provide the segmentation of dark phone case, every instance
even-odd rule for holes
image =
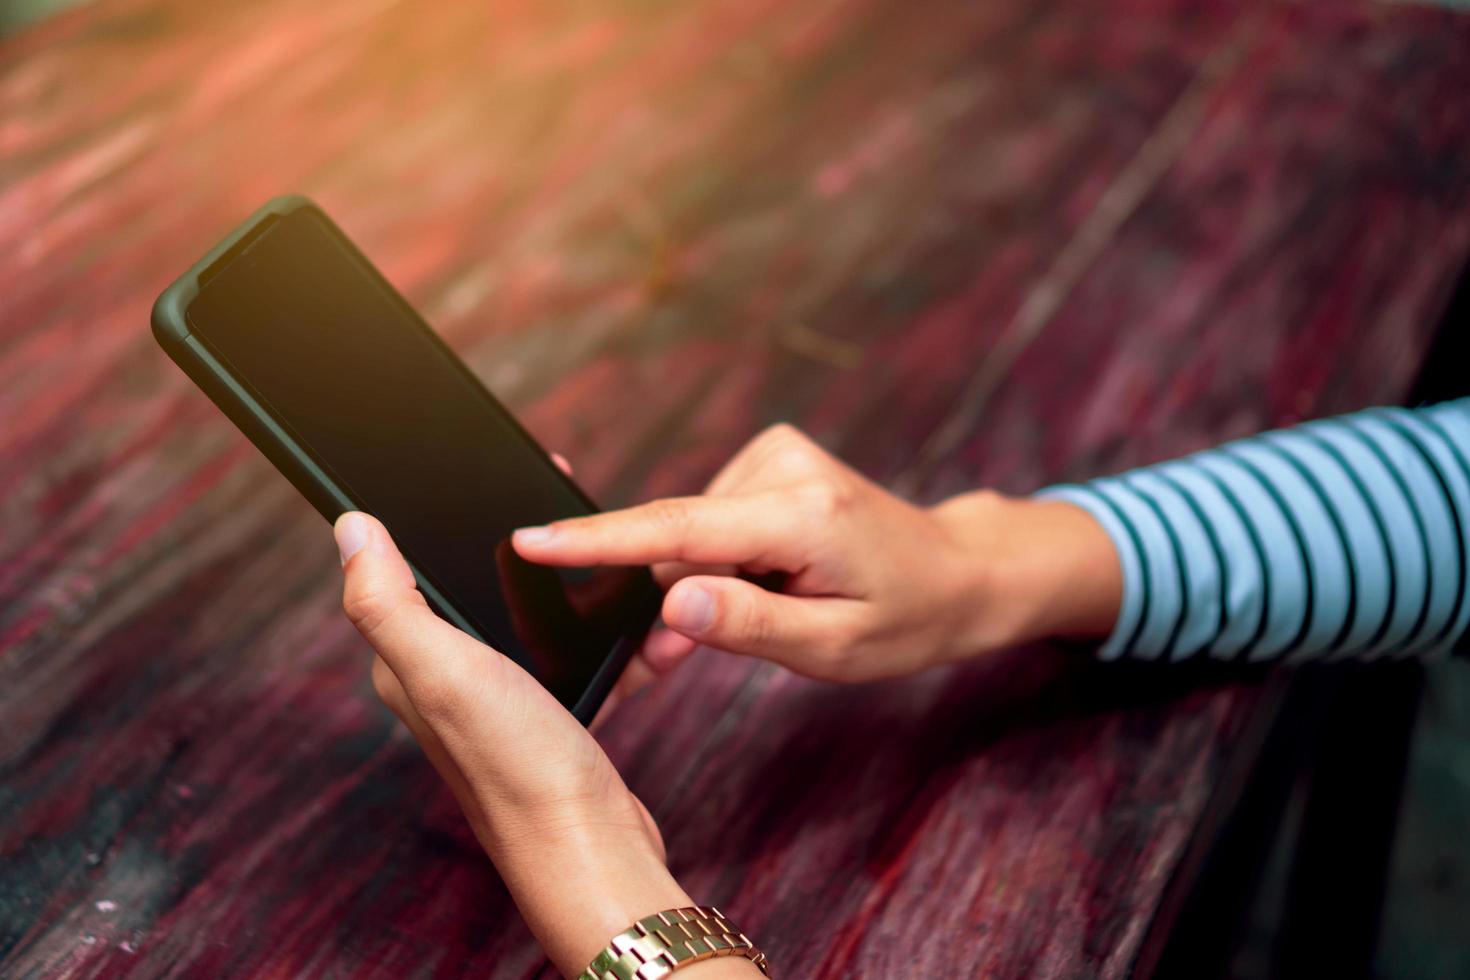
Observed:
[[[187,320],[188,307],[213,274],[243,252],[256,237],[279,218],[299,210],[313,210],[338,239],[382,282],[391,296],[413,315],[431,341],[449,355],[451,361],[536,452],[549,461],[548,455],[421,318],[328,217],[309,199],[296,195],[273,198],[229,234],[157,297],[151,316],[153,334],[166,353],[330,523],[346,511],[364,509],[255,398],[248,383],[230,372],[201,338],[191,334]],[[654,613],[650,610],[644,623],[641,609],[637,627],[620,638],[571,711],[584,725],[589,723],[634,651]],[[438,589],[430,575],[409,561],[420,589],[436,611],[465,632],[493,645],[495,638],[482,634]],[[561,473],[554,470],[594,512],[597,508],[583,491]]]

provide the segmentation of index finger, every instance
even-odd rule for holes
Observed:
[[[519,529],[512,539],[517,552],[529,560],[552,565],[637,565],[673,561],[706,564],[758,564],[791,573],[801,570],[804,537],[789,498],[777,492],[744,496],[667,498],[623,510],[554,522],[543,527]]]

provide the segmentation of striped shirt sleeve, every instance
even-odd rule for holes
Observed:
[[[1099,656],[1167,660],[1207,657],[1248,661],[1445,656],[1463,639],[1470,613],[1470,398],[1416,410],[1380,408],[1251,437],[1184,458],[1081,484],[1048,488],[1040,496],[1067,500],[1089,512],[1108,533],[1118,552],[1124,585],[1119,617]]]

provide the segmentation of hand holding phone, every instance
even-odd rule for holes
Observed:
[[[344,563],[343,608],[378,654],[373,666],[373,683],[382,700],[400,717],[456,797],[478,840],[490,856],[535,935],[564,975],[575,975],[598,951],[602,943],[652,908],[684,907],[693,903],[665,867],[662,840],[650,815],[624,783],[600,746],[525,669],[434,615],[414,586],[414,576],[380,523],[367,515],[350,512],[337,521],[336,532]]]

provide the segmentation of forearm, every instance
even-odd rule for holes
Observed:
[[[491,848],[491,854],[519,909],[554,965],[566,977],[577,977],[614,937],[649,914],[696,904],[677,882],[653,848],[636,845],[625,831],[615,828],[607,835],[597,826],[570,829],[538,828],[511,842]],[[676,976],[693,980],[749,980],[762,974],[748,959],[720,958],[682,966]]]
[[[994,586],[1016,609],[1029,611],[1014,640],[1066,634],[1105,637],[1100,655],[1179,660],[1195,656],[1256,660],[1444,654],[1464,634],[1469,613],[1466,560],[1470,536],[1470,401],[1413,411],[1375,410],[1269,433],[1181,459],[1072,487],[1052,488],[1033,500],[987,503],[985,494],[943,505],[958,514],[1004,505],[1007,529],[990,535],[1002,542]],[[1031,536],[1033,555],[1015,554],[1015,533]]]
[[[955,646],[959,656],[1051,638],[1085,639],[1106,637],[1116,621],[1123,593],[1123,579],[1118,554],[1109,535],[1087,511],[1063,500],[1006,497],[988,490],[955,496],[934,508],[934,513],[960,542],[969,561],[958,575],[954,601],[971,610]]]

